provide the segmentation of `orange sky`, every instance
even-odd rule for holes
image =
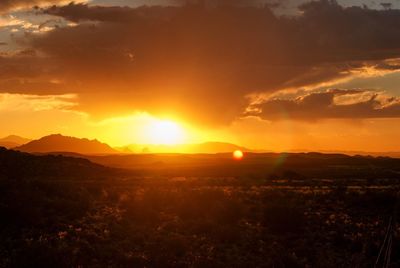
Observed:
[[[221,141],[234,143],[251,148],[277,151],[290,150],[400,151],[400,90],[400,29],[390,26],[400,22],[400,10],[383,10],[363,0],[371,9],[345,6],[324,1],[307,4],[303,1],[297,1],[301,6],[294,12],[294,1],[288,6],[261,6],[269,1],[224,1],[214,1],[212,6],[184,5],[180,2],[158,1],[162,6],[140,7],[139,1],[134,5],[126,5],[126,1],[96,1],[68,4],[63,1],[24,1],[0,2],[0,136],[15,134],[30,138],[36,138],[53,133],[98,139],[116,146],[138,143],[193,143],[209,141]],[[278,15],[286,12],[292,17]]]

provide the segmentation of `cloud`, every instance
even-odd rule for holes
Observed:
[[[226,6],[206,9],[192,6],[174,7],[111,7],[82,4],[71,4],[44,9],[44,13],[65,18],[75,23],[74,27],[60,27],[43,34],[28,34],[19,42],[37,53],[22,61],[11,59],[3,66],[16,81],[28,81],[33,84],[49,83],[43,94],[74,93],[79,95],[79,108],[95,116],[103,116],[107,114],[130,113],[137,110],[147,111],[156,115],[172,114],[203,124],[227,124],[240,117],[250,104],[249,95],[260,93],[272,93],[288,88],[301,88],[354,75],[354,71],[372,67],[377,70],[394,71],[400,67],[384,60],[400,57],[400,18],[400,10],[380,11],[357,7],[345,8],[332,1],[318,1],[301,6],[301,15],[293,18],[276,16],[269,8]],[[307,98],[305,107],[310,106],[308,100],[316,107],[319,101],[324,108],[329,102],[330,94]],[[8,84],[16,92],[37,94],[37,88],[15,86]],[[297,108],[297,102],[288,102],[288,106],[294,106],[293,112],[301,114],[292,118],[305,118]],[[53,80],[62,81],[54,87]],[[385,114],[379,111],[376,116]],[[376,100],[371,100],[374,106]]]
[[[35,6],[43,5],[56,4],[60,4],[68,2],[69,1],[61,0],[1,0],[0,3],[0,12],[3,12],[15,9],[24,8],[31,8]]]
[[[63,17],[71,21],[77,22],[82,21],[89,20],[93,21],[122,22],[132,23],[133,22],[139,22],[140,19],[149,16],[155,16],[157,20],[162,16],[166,16],[166,18],[171,18],[172,11],[170,15],[168,11],[177,10],[173,8],[170,9],[160,6],[150,8],[146,6],[138,8],[115,6],[90,6],[86,4],[78,4],[71,2],[70,4],[63,6],[53,6],[44,10],[44,13],[51,15]]]
[[[342,90],[336,89],[318,93],[313,93],[298,97],[294,99],[271,99],[255,106],[253,115],[257,115],[264,119],[273,121],[289,119],[311,121],[325,119],[356,119],[379,118],[396,118],[400,117],[400,98],[391,97],[387,97],[381,94],[375,92],[359,90]]]
[[[61,95],[49,95],[41,96],[35,95],[13,94],[2,93],[0,96],[0,112],[22,111],[29,112],[41,111],[56,110],[68,110],[76,105],[76,96],[71,94]]]

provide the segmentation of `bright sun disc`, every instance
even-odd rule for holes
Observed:
[[[244,156],[243,152],[241,150],[237,150],[233,152],[233,158],[237,160],[241,160]]]
[[[183,129],[176,123],[171,121],[157,121],[153,123],[152,123],[148,132],[149,137],[152,144],[158,144],[171,145],[181,143],[184,137]]]

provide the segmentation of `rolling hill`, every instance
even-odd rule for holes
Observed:
[[[39,156],[7,149],[3,147],[0,147],[0,178],[19,179],[29,179],[38,178],[43,179],[50,178],[53,180],[57,180],[65,178],[84,179],[104,177],[112,171],[112,169],[92,162],[86,159],[74,157],[69,157],[58,155],[51,155]]]

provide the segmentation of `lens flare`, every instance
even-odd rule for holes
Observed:
[[[243,159],[244,155],[244,154],[241,150],[237,150],[233,152],[233,157],[235,160],[239,160]]]

